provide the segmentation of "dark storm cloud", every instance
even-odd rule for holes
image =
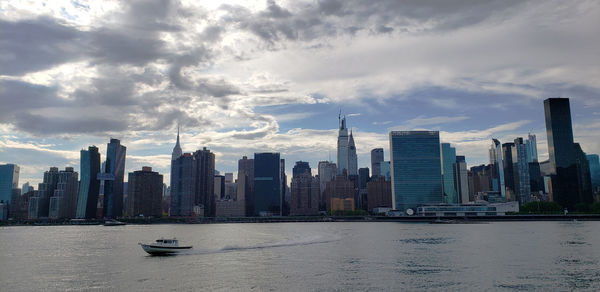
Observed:
[[[127,129],[127,124],[122,122],[121,118],[97,118],[91,117],[79,118],[75,118],[63,116],[59,117],[50,117],[22,112],[15,115],[16,121],[15,125],[19,128],[24,129],[31,133],[41,135],[46,135],[70,133],[95,133],[118,132],[123,131]]]
[[[268,43],[272,44],[281,40],[311,40],[322,37],[327,37],[345,34],[353,35],[362,30],[379,34],[390,33],[394,31],[405,32],[441,32],[475,24],[496,16],[500,19],[509,14],[511,10],[524,1],[502,1],[498,0],[484,1],[419,1],[415,0],[399,1],[394,0],[384,1],[365,1],[353,0],[345,1],[333,0],[319,1],[314,5],[300,4],[286,8],[280,6],[274,1],[269,0],[264,10],[253,13],[248,9],[240,6],[224,5],[220,9],[229,13],[221,19],[225,23],[232,23],[241,29],[246,29]],[[424,23],[428,26],[414,27],[414,23]]]
[[[42,17],[16,22],[11,22],[0,19],[0,75],[21,75],[29,72],[43,70],[59,64],[79,59],[82,57],[81,47],[83,35],[79,30],[64,24],[55,19],[47,17]]]

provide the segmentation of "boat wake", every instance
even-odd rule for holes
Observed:
[[[321,237],[309,237],[311,238],[296,239],[277,242],[265,243],[253,245],[244,246],[238,245],[227,245],[220,249],[204,250],[195,248],[194,250],[184,251],[178,254],[185,254],[189,255],[200,254],[207,254],[222,253],[243,251],[265,249],[271,248],[299,246],[319,244],[334,242],[340,240],[340,238],[331,238],[325,239]]]

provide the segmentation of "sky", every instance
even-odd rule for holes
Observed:
[[[103,160],[110,137],[120,139],[127,148],[126,172],[149,166],[163,174],[168,185],[171,154],[180,124],[183,152],[192,152],[205,146],[216,154],[216,169],[225,172],[237,172],[237,159],[258,152],[281,152],[289,174],[296,160],[309,161],[315,175],[318,161],[336,158],[338,112],[346,116],[355,138],[359,167],[370,167],[370,150],[381,146],[389,160],[389,132],[393,130],[439,130],[442,142],[451,143],[470,166],[487,163],[491,137],[508,143],[531,132],[537,136],[540,159],[548,159],[543,100],[549,97],[570,97],[575,139],[587,154],[600,153],[600,1],[485,1],[481,0],[463,1],[364,1],[352,0],[292,1],[43,1],[5,0],[0,2],[0,163],[15,163],[21,167],[20,182],[39,183],[49,166],[79,168],[79,151],[91,145],[99,146]]]

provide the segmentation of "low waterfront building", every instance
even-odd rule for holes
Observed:
[[[515,201],[510,201],[503,203],[496,203],[490,204],[483,202],[464,204],[448,204],[424,205],[417,208],[417,215],[420,216],[454,217],[471,216],[503,216],[510,212],[519,212],[519,202]]]

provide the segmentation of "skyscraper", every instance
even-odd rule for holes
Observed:
[[[64,171],[59,171],[58,176],[58,183],[53,195],[50,199],[49,208],[49,218],[75,218],[77,209],[78,179],[78,173],[71,167],[66,167]]]
[[[106,164],[104,172],[106,174],[111,178],[104,181],[104,193],[103,216],[106,218],[116,218],[122,216],[123,210],[123,196],[124,188],[123,184],[124,180],[125,167],[126,147],[120,144],[120,140],[111,138],[110,143],[107,144],[107,149]]]
[[[490,150],[490,165],[492,165],[492,171],[489,175],[492,182],[492,190],[500,193],[501,197],[506,198],[506,190],[504,172],[504,165],[503,156],[502,145],[498,139],[492,139],[492,144]]]
[[[243,197],[245,204],[245,215],[249,216],[253,214],[253,205],[254,183],[254,159],[249,159],[245,156],[243,156],[242,159],[238,160],[238,201]]]
[[[44,172],[43,182],[38,185],[38,190],[35,191],[34,197],[31,198],[29,202],[29,210],[28,214],[30,219],[44,218],[49,216],[49,207],[50,197],[53,195],[57,185],[59,177],[59,172],[57,167],[51,167],[48,171]]]
[[[502,146],[502,157],[504,169],[503,173],[504,175],[504,179],[506,194],[506,199],[510,201],[516,201],[516,195],[515,186],[516,188],[515,180],[515,176],[513,156],[514,143],[503,143]]]
[[[586,177],[582,177],[581,166],[578,162],[583,162],[583,159],[577,159],[582,156],[574,144],[569,100],[568,98],[549,98],[544,101],[544,105],[547,137],[552,186],[551,187],[554,201],[566,208],[573,209],[577,203],[591,203],[592,199],[591,188],[588,192],[585,187],[588,183]]]
[[[514,145],[512,151],[513,170],[515,187],[515,192],[516,198],[514,199],[522,205],[531,201],[531,194],[529,169],[528,156],[528,152],[527,145],[524,143],[522,138],[518,138],[514,140]]]
[[[216,213],[214,190],[214,188],[215,155],[204,146],[202,150],[198,150],[193,154],[195,162],[195,171],[196,177],[194,178],[195,184],[195,197],[194,202],[196,206],[203,205],[204,207],[204,216],[210,217],[214,217]]]
[[[346,127],[346,119],[344,116],[340,121],[338,136],[337,149],[337,157],[338,175],[342,174],[344,169],[348,170],[349,141],[348,138],[348,130]]]
[[[281,215],[282,197],[282,175],[280,155],[279,153],[254,153],[254,205],[253,216],[276,215]]]
[[[134,217],[142,215],[148,217],[148,216],[161,217],[162,215],[162,207],[163,175],[153,171],[151,167],[142,167],[142,170],[135,171],[128,174],[128,195],[126,211],[128,217]]]
[[[377,176],[381,175],[381,164],[384,160],[384,152],[383,148],[375,148],[371,150],[371,168],[372,176],[376,178]]]
[[[191,216],[193,211],[195,191],[195,184],[196,170],[194,157],[189,153],[185,153],[171,162],[171,193],[170,216]]]
[[[294,167],[294,174],[291,183],[290,214],[291,215],[314,215],[318,214],[319,208],[318,204],[320,192],[319,179],[311,175],[309,166],[307,162],[298,161]]]
[[[173,149],[172,154],[172,161],[176,160],[178,158],[183,155],[182,148],[181,150],[180,143],[179,131],[179,127],[178,125],[177,133],[176,144]]]
[[[456,153],[456,149],[448,143],[441,143],[441,152],[442,160],[441,158],[442,170],[443,189],[444,195],[444,201],[449,204],[455,204],[459,203],[459,199],[456,188],[455,183],[455,175]]]
[[[350,132],[348,146],[348,175],[358,175],[358,171],[357,156],[356,148],[352,132],[352,129]]]
[[[318,165],[318,172],[320,187],[320,192],[319,203],[324,203],[323,195],[325,191],[326,187],[326,183],[333,180],[338,172],[336,164],[329,161],[320,161]]]
[[[590,154],[592,155],[587,155],[587,157],[590,168],[591,179],[593,188],[597,188],[600,187],[600,160],[598,155],[596,154]]]
[[[0,166],[0,201],[11,204],[10,203],[13,189],[18,189],[20,167],[14,164],[5,164]]]
[[[527,154],[527,160],[529,163],[538,161],[538,155],[537,146],[536,135],[534,134],[529,133],[528,138],[525,143],[526,144]]]
[[[443,199],[442,181],[441,177],[440,148],[439,131],[392,131],[390,134],[390,149],[391,165],[392,187],[392,205],[394,209],[404,211],[408,209],[416,210],[419,205],[441,203]]]
[[[79,186],[77,209],[76,218],[87,219],[95,218],[99,193],[100,182],[97,178],[98,173],[100,173],[100,154],[97,147],[91,146],[86,150],[81,150],[80,155],[80,168],[81,180]]]
[[[460,203],[464,204],[470,202],[469,194],[468,173],[466,161],[464,156],[456,156],[455,171],[454,170],[455,178],[455,184],[457,191],[458,198]]]

